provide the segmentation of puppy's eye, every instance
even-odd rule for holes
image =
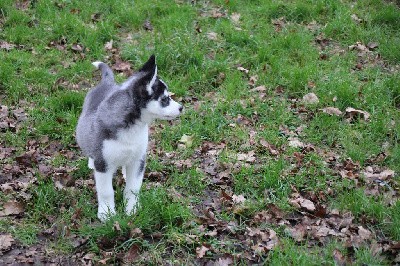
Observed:
[[[170,101],[170,97],[163,97],[161,100],[161,105],[164,107],[169,105]]]

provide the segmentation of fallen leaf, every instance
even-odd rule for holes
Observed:
[[[371,42],[367,44],[367,46],[370,50],[374,50],[379,47],[379,44],[376,42]]]
[[[125,263],[130,265],[138,259],[140,254],[140,249],[138,245],[134,244],[133,244],[123,258],[123,259]]]
[[[100,21],[101,15],[101,13],[95,13],[91,15],[91,19],[93,22],[97,22]]]
[[[131,68],[131,64],[128,62],[122,61],[121,59],[117,59],[116,63],[112,66],[113,69],[119,71],[129,71]]]
[[[70,13],[73,14],[80,14],[81,10],[79,9],[74,8],[70,10]]]
[[[280,32],[282,29],[283,28],[285,27],[287,22],[286,23],[285,17],[281,17],[277,19],[274,19],[273,18],[272,23],[275,27],[275,31],[277,32]]]
[[[260,142],[261,146],[262,146],[268,150],[270,154],[274,156],[279,155],[279,151],[278,151],[277,147],[269,143],[264,139],[261,139]]]
[[[374,173],[373,169],[368,167],[367,167],[365,171],[363,173],[365,177],[374,181],[375,180],[387,180],[388,178],[392,178],[395,174],[396,173],[392,170],[385,170],[380,172]]]
[[[0,41],[0,49],[4,49],[8,51],[9,51],[15,48],[17,46],[14,44],[12,44],[5,41]]]
[[[246,74],[250,73],[249,72],[249,70],[240,66],[236,68],[238,69],[236,70],[238,70],[245,73]]]
[[[113,46],[113,40],[109,40],[111,41],[105,43],[104,48],[107,50],[112,50]]]
[[[352,14],[351,16],[352,20],[358,23],[362,23],[363,21],[363,20],[359,18],[356,14]]]
[[[313,235],[318,238],[323,237],[329,236],[327,235],[330,233],[331,229],[325,226],[321,226],[323,227],[319,227],[315,234]]]
[[[362,118],[364,121],[368,121],[370,116],[371,115],[367,112],[361,110],[355,109],[351,107],[347,107],[345,111],[345,118],[350,122],[354,120],[358,117]]]
[[[253,75],[255,76],[251,76],[249,79],[249,80],[248,84],[251,86],[254,86],[256,83],[258,79],[258,76],[257,75]]]
[[[24,206],[22,203],[15,201],[9,201],[3,204],[3,211],[0,212],[0,216],[18,215],[24,212]]]
[[[300,206],[308,210],[309,211],[313,211],[315,210],[315,206],[313,202],[307,199],[305,199],[300,202]]]
[[[289,137],[288,140],[289,140],[289,144],[288,145],[292,147],[299,148],[301,148],[305,146],[306,145],[297,138],[295,137]]]
[[[135,228],[131,230],[130,233],[130,237],[133,238],[139,238],[143,237],[143,234],[140,228]]]
[[[17,0],[15,5],[17,9],[25,11],[25,10],[29,9],[29,7],[31,4],[31,0],[19,0],[18,2]],[[32,4],[33,6],[33,3]]]
[[[103,265],[107,265],[107,261],[111,259],[111,257],[107,257],[103,259],[98,261],[99,264]]]
[[[113,225],[113,229],[118,232],[121,232],[122,231],[120,225],[118,221],[115,221]]]
[[[232,198],[233,203],[237,204],[241,204],[242,203],[246,200],[244,196],[242,195],[233,195]]]
[[[254,162],[256,160],[255,153],[254,151],[251,151],[247,153],[241,153],[237,154],[237,160],[239,161]]]
[[[230,17],[233,22],[237,24],[237,22],[238,24],[241,16],[239,13],[232,13],[232,15]]]
[[[183,145],[182,149],[183,148],[190,148],[193,144],[193,136],[184,134],[179,141],[179,143]]]
[[[309,211],[315,211],[316,208],[313,202],[300,196],[298,196],[298,197],[289,201],[292,205],[298,208],[303,208]]]
[[[207,37],[209,40],[216,41],[218,40],[218,34],[215,32],[208,32],[207,35]]]
[[[215,263],[214,266],[228,266],[234,263],[233,259],[231,255],[229,255],[218,259]]]
[[[323,112],[328,114],[331,115],[341,116],[342,114],[342,113],[338,108],[332,107],[327,107],[322,109]]]
[[[341,252],[340,250],[336,249],[333,252],[333,257],[336,265],[340,266],[344,266],[347,265],[347,262],[344,256]]]
[[[143,28],[148,31],[153,31],[153,27],[149,19],[147,19],[143,24]]]
[[[313,93],[309,93],[305,95],[304,94],[302,101],[303,103],[308,104],[315,104],[319,103],[319,100],[317,96]]]
[[[370,238],[371,234],[371,232],[367,229],[363,228],[365,227],[359,226],[358,227],[358,235],[364,240],[366,240]]]
[[[218,9],[215,8],[211,10],[211,17],[216,18],[221,18],[226,16],[225,12],[222,12]]]
[[[5,235],[0,235],[0,251],[5,251],[9,249],[13,244],[15,241],[11,234],[3,234]]]
[[[285,231],[287,232],[291,235],[290,236],[298,242],[299,242],[303,241],[305,236],[306,236],[307,232],[306,230],[307,230],[305,226],[300,223],[298,224],[292,228],[289,228]]]
[[[71,50],[72,50],[76,52],[83,52],[84,49],[82,45],[80,44],[74,44],[71,46]]]
[[[210,250],[210,247],[205,246],[205,245],[204,243],[201,247],[197,247],[196,250],[196,257],[199,258],[203,258],[205,256],[206,252]]]

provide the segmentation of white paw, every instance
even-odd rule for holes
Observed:
[[[133,194],[129,196],[130,197],[126,199],[126,202],[125,211],[127,215],[131,215],[136,213],[138,206],[137,196]]]
[[[107,221],[110,218],[116,214],[115,210],[113,209],[102,207],[101,208],[99,205],[98,212],[97,216],[100,221],[103,222]]]
[[[91,158],[89,158],[88,163],[88,168],[90,169],[94,169],[95,168],[94,165],[94,160]]]

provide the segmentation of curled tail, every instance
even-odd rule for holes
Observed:
[[[114,75],[110,67],[106,64],[102,62],[97,61],[92,63],[96,68],[101,70],[102,80],[102,82],[116,83],[114,81]]]

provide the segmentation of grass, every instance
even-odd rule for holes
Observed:
[[[320,204],[354,214],[354,223],[371,229],[376,240],[400,241],[400,222],[398,196],[398,174],[400,170],[399,121],[398,110],[400,102],[400,52],[397,47],[400,40],[400,6],[388,1],[346,1],[320,0],[294,1],[225,1],[221,0],[205,1],[71,1],[67,0],[29,1],[4,1],[0,2],[0,45],[7,43],[15,46],[11,49],[0,48],[0,102],[11,110],[24,108],[29,120],[18,124],[18,131],[11,128],[1,131],[0,148],[11,147],[16,149],[0,165],[18,165],[16,158],[29,149],[28,141],[48,137],[49,141],[39,145],[42,152],[50,149],[50,143],[60,144],[60,149],[36,162],[31,167],[35,181],[27,191],[32,197],[28,202],[21,218],[0,220],[0,231],[9,232],[25,247],[41,244],[40,233],[54,225],[66,226],[67,231],[57,233],[50,241],[51,249],[67,257],[76,253],[71,235],[88,238],[88,242],[78,249],[94,254],[97,261],[106,257],[105,251],[113,253],[111,261],[120,263],[120,255],[137,246],[142,255],[135,259],[142,264],[183,264],[196,262],[196,248],[203,244],[212,245],[205,258],[216,260],[223,254],[238,254],[243,251],[235,244],[237,235],[218,232],[218,237],[210,237],[199,231],[201,210],[215,205],[207,205],[210,195],[220,195],[221,190],[247,198],[240,216],[224,205],[215,214],[224,221],[238,223],[238,231],[244,233],[246,227],[253,225],[253,214],[267,209],[267,204],[275,204],[288,215],[296,211],[289,202],[294,191],[306,195],[324,193],[327,198]],[[119,59],[130,63],[135,71],[154,52],[157,57],[159,74],[168,84],[176,99],[184,103],[186,112],[177,122],[157,122],[151,138],[156,144],[149,152],[146,171],[149,175],[142,190],[140,211],[132,217],[123,216],[122,188],[118,177],[115,182],[119,214],[104,224],[97,222],[95,194],[90,185],[56,188],[54,176],[43,176],[37,171],[42,163],[54,169],[62,167],[70,168],[73,179],[87,182],[91,180],[91,172],[75,143],[74,131],[87,89],[95,84],[99,77],[90,62],[101,60],[113,65]],[[377,256],[367,243],[349,250],[338,237],[317,246],[312,238],[298,244],[280,226],[266,224],[278,232],[279,246],[261,257],[262,262],[274,265],[308,265],[335,264],[332,251],[339,250],[355,264],[390,264],[391,257]],[[378,195],[368,195],[371,185],[364,180],[362,172],[368,166],[396,171],[394,177],[385,181],[395,193],[388,201],[389,190],[380,189]],[[370,113],[370,120],[357,119],[349,123],[344,116],[331,116],[321,111],[324,107],[335,107],[344,112],[348,106]],[[358,178],[344,179],[337,168],[326,162],[332,155],[338,165],[348,157],[359,166],[354,171]],[[201,147],[206,142],[225,145],[216,156],[201,153]],[[288,146],[288,138],[294,134],[302,142],[312,145],[314,149],[306,152],[299,148]],[[366,44],[376,42],[378,47],[361,55],[348,47],[357,43]],[[217,173],[229,171],[226,184],[215,184],[215,175],[210,174],[210,167]],[[301,98],[310,91],[318,96],[319,102],[313,105],[302,104]],[[179,140],[185,134],[193,138],[193,145],[184,149],[179,148]],[[256,159],[248,164],[237,160],[239,154],[253,152]],[[274,156],[260,144],[262,139],[274,145],[279,152]],[[16,191],[0,197],[3,202],[21,193]],[[130,231],[138,227],[145,236],[136,238]],[[191,166],[177,167],[177,161],[190,160]],[[112,40],[114,51],[105,49],[105,44]],[[154,30],[144,29],[145,20],[150,23]],[[252,88],[265,85],[265,91],[259,92]],[[246,259],[239,256],[236,264],[246,263]],[[124,74],[118,73],[117,80],[125,80]],[[73,156],[67,157],[66,151],[72,152]],[[249,72],[238,71],[239,66]],[[252,77],[256,84],[248,84]],[[152,177],[150,172],[161,174]],[[361,21],[354,20],[354,13]]]

